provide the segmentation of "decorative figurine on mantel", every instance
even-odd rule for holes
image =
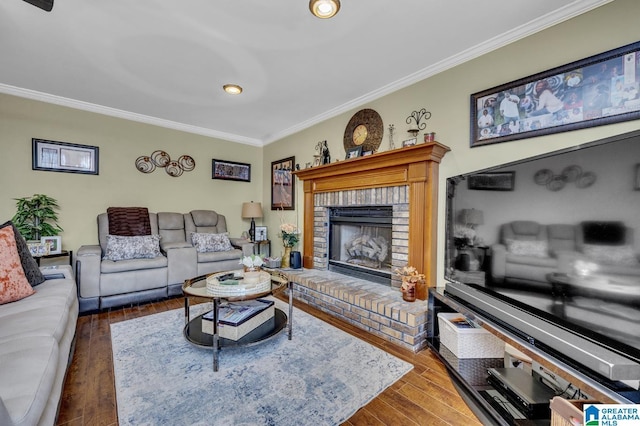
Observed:
[[[326,140],[317,143],[316,148],[317,153],[318,151],[318,155],[315,155],[316,159],[320,160],[318,165],[321,165],[330,164],[331,160],[329,149]]]
[[[394,124],[390,124],[389,127],[389,149],[391,150],[395,149],[394,140],[393,141],[394,131],[395,128]]]
[[[325,164],[330,164],[330,161],[331,159],[329,150],[326,139],[324,142],[323,140],[322,153],[322,163]]]

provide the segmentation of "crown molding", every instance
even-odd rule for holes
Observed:
[[[0,93],[6,94],[85,111],[152,125],[203,136],[221,139],[227,141],[256,146],[262,146],[262,141],[258,139],[249,138],[238,135],[217,131],[210,129],[167,120],[113,108],[36,91],[17,87],[0,83]]]
[[[469,61],[519,40],[611,2],[615,0],[577,0],[572,3],[551,13],[543,16],[470,48],[371,92],[282,131],[271,135],[264,141],[264,146],[286,137],[364,105],[392,93],[410,86],[427,78]]]

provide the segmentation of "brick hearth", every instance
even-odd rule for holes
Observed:
[[[294,284],[294,297],[299,300],[397,345],[416,352],[426,346],[425,338],[427,315],[427,302],[419,300],[411,303],[403,301],[400,293],[397,289],[330,271],[313,269],[303,269],[299,270],[281,270]]]

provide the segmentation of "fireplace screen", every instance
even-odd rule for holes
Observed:
[[[390,285],[391,279],[392,206],[366,207],[334,208],[330,210],[329,249],[329,269],[335,271],[380,283]]]

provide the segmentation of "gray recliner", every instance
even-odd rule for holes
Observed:
[[[168,262],[167,257],[163,255],[147,259],[135,259],[115,261],[102,258],[107,248],[107,235],[109,235],[109,221],[107,213],[102,213],[97,216],[99,245],[83,245],[77,252],[76,268],[80,308],[81,312],[158,299],[167,297],[168,269]],[[149,213],[151,228],[151,234],[158,234],[158,221],[156,213]]]
[[[197,276],[219,271],[232,270],[240,268],[240,260],[243,255],[249,255],[253,253],[253,244],[244,239],[230,237],[229,239],[234,249],[229,251],[200,253],[197,253]],[[184,215],[185,231],[187,241],[191,241],[191,233],[214,233],[218,234],[227,232],[226,217],[210,210],[194,210]]]

